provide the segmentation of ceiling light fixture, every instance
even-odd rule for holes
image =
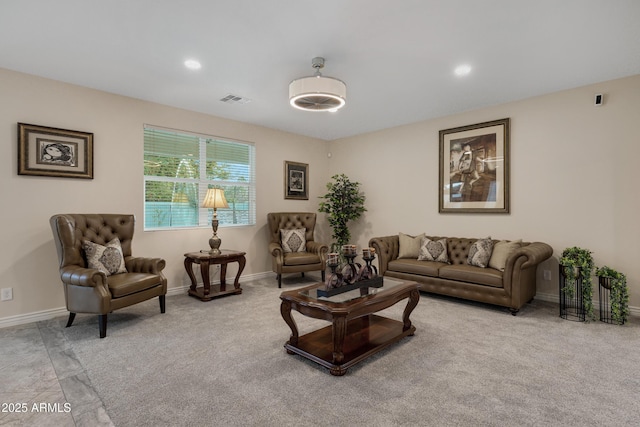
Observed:
[[[192,70],[197,70],[201,68],[201,63],[198,61],[193,59],[189,59],[184,62],[185,67]]]
[[[316,71],[314,75],[297,79],[291,82],[289,86],[289,92],[290,104],[295,108],[307,111],[336,111],[344,106],[346,102],[346,86],[344,82],[335,78],[322,76],[320,71],[324,66],[325,59],[321,57],[316,57],[312,59],[312,66]]]
[[[458,76],[464,76],[470,73],[471,69],[471,67],[470,66],[465,64],[466,65],[461,65],[455,68],[454,73]]]

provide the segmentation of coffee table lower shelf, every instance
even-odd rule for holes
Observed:
[[[333,363],[333,350],[334,346],[332,332],[332,325],[330,325],[299,337],[297,347],[287,342],[284,346],[289,354],[297,354],[328,368],[333,375],[344,375],[348,368],[408,336],[413,335],[416,329],[413,325],[408,330],[403,330],[403,322],[372,314],[348,321],[347,329],[342,348],[344,356],[341,364]]]

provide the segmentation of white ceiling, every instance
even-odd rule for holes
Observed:
[[[179,0],[0,0],[0,67],[133,97],[327,140],[354,135],[640,73],[640,0]],[[288,105],[288,85],[291,80],[313,74],[311,59],[317,55],[327,59],[323,74],[343,80],[347,85],[347,105],[337,113],[303,112]],[[229,93],[253,100],[246,104],[228,104],[218,101]],[[474,68],[464,79],[454,76],[453,69],[464,62]],[[197,58],[203,69],[191,72],[182,65],[187,58]]]

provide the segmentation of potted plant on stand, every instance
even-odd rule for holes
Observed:
[[[333,230],[332,237],[334,241],[331,245],[331,252],[340,252],[340,248],[344,245],[349,244],[351,236],[348,226],[349,221],[357,220],[366,210],[364,206],[365,198],[364,194],[359,190],[360,183],[356,182],[351,182],[347,176],[342,174],[332,176],[333,182],[329,182],[326,186],[328,191],[324,196],[319,197],[325,200],[320,203],[319,211],[328,214],[328,221]]]
[[[576,316],[581,322],[587,319],[594,320],[592,281],[592,277],[594,269],[594,265],[592,253],[588,250],[577,247],[572,247],[564,250],[559,260],[560,270],[560,316],[566,319],[569,309],[574,307]]]
[[[596,275],[599,279],[600,291],[600,321],[611,322],[623,325],[627,319],[629,314],[628,302],[629,298],[628,290],[625,275],[607,266],[596,269]],[[602,307],[609,307],[611,311],[604,309]]]

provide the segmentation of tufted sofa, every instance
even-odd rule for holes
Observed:
[[[552,255],[553,251],[550,245],[540,242],[522,242],[519,248],[512,252],[506,259],[504,271],[488,267],[484,268],[466,264],[471,246],[478,239],[468,238],[426,236],[432,240],[446,239],[449,264],[435,261],[419,261],[415,259],[399,258],[399,235],[372,238],[368,245],[376,249],[380,275],[418,282],[422,291],[439,294],[507,307],[514,316],[524,304],[531,301],[536,293],[536,270],[538,265]]]
[[[165,297],[167,290],[167,281],[162,272],[165,267],[165,260],[158,258],[132,257],[132,243],[135,221],[134,216],[127,214],[60,214],[50,217],[50,223],[58,255],[60,276],[64,287],[66,306],[70,313],[66,327],[70,327],[77,313],[87,313],[98,314],[100,338],[104,338],[106,334],[108,313],[159,296],[160,311],[165,313]],[[89,268],[82,245],[84,240],[104,246],[116,237],[119,239],[126,272],[108,275],[104,272],[97,269]]]

